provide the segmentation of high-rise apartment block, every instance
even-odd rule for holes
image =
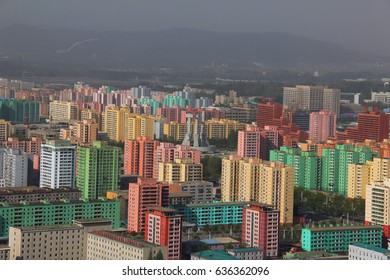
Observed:
[[[294,110],[305,110],[314,111],[329,110],[336,113],[337,117],[340,112],[340,89],[333,89],[320,86],[303,86],[299,85],[295,87],[284,87],[283,94],[283,105],[289,109]]]
[[[155,244],[163,246],[167,246],[167,260],[181,260],[182,236],[182,216],[176,213],[177,211],[169,208],[159,207],[151,207],[146,214],[145,221],[145,241]]]
[[[81,145],[88,145],[95,141],[97,141],[98,136],[99,126],[93,119],[85,119],[82,121],[77,123],[76,126],[77,134],[76,134],[78,142]]]
[[[42,144],[41,148],[40,167],[40,187],[59,188],[68,187],[73,188],[75,184],[75,166],[76,158],[75,154],[76,148],[75,146],[71,146],[70,141],[48,140],[46,144]]]
[[[265,257],[278,257],[279,237],[279,211],[275,210],[271,207],[267,205],[257,204],[250,204],[252,205],[243,208],[242,229],[242,243],[249,247],[254,247],[262,249]]]
[[[159,170],[158,181],[164,182],[175,183],[179,182],[200,181],[203,179],[203,165],[200,163],[195,163],[190,159],[176,159],[175,162],[159,163]]]
[[[27,186],[29,182],[28,180],[29,176],[29,172],[33,173],[33,155],[28,155],[20,150],[8,149],[1,148],[0,151],[0,185],[3,187],[20,187]]]
[[[138,137],[137,140],[125,140],[124,165],[124,174],[138,175],[141,177],[149,178],[153,178],[154,172],[154,164],[155,152],[160,142],[147,137]]]
[[[211,119],[213,120],[209,120],[205,121],[205,128],[208,140],[209,139],[228,139],[230,133],[245,129],[245,123],[241,123],[237,121],[233,120],[223,119]]]
[[[242,157],[256,158],[260,158],[261,154],[261,131],[260,127],[252,125],[246,127],[246,130],[242,130],[238,132],[237,152],[237,156],[238,155]]]
[[[368,185],[367,184],[366,191],[365,214],[365,225],[378,225],[383,227],[383,234],[388,238],[390,238],[390,179],[387,178],[382,181],[375,181]]]
[[[173,162],[177,159],[191,159],[195,163],[200,163],[201,152],[197,150],[192,149],[192,147],[183,145],[176,145],[169,143],[163,142],[159,144],[154,152],[154,170],[153,177],[158,179],[158,171],[160,162],[162,163]]]
[[[79,120],[79,106],[77,103],[69,102],[56,101],[52,101],[50,104],[50,117],[51,121],[55,122],[68,121],[75,121]]]
[[[32,102],[24,100],[12,99],[4,99],[0,101],[0,118],[8,121],[28,123],[35,123],[40,121],[40,114],[39,116],[40,108],[40,102]]]
[[[154,124],[155,118],[151,116],[146,115],[142,115],[130,114],[126,120],[126,127],[125,131],[126,135],[126,139],[134,140],[138,138],[139,137],[147,137],[151,139],[154,139]]]
[[[125,127],[126,119],[130,113],[129,108],[107,107],[105,111],[102,114],[102,127],[103,131],[107,133],[109,140],[114,141],[121,142],[125,141],[126,131]]]
[[[337,117],[335,112],[323,110],[324,111],[310,113],[309,135],[309,139],[319,142],[324,142],[330,137],[336,137],[336,121]]]
[[[294,170],[292,166],[285,165],[279,162],[269,162],[256,159],[248,159],[235,156],[231,156],[228,158],[223,158],[222,163],[221,188],[222,201],[254,201],[271,205],[276,209],[280,211],[280,224],[293,224],[293,204],[294,182]]]
[[[332,192],[346,196],[348,195],[348,164],[366,164],[367,161],[371,161],[376,154],[373,152],[371,147],[363,146],[359,147],[352,144],[346,144],[342,145],[337,145],[336,148],[322,148],[322,191]]]
[[[161,206],[162,207],[169,207],[169,184],[157,183],[158,182],[154,179],[139,178],[137,183],[129,183],[128,208],[128,232],[138,232],[145,231],[145,215],[149,207]]]
[[[348,187],[347,185],[348,193],[348,197],[351,198],[360,198],[365,199],[366,197],[366,186],[371,183],[371,173],[372,167],[368,164],[348,164]]]
[[[279,119],[282,117],[283,113],[283,105],[281,104],[273,103],[270,102],[266,103],[259,103],[257,109],[257,125],[260,129],[267,125],[273,125],[273,120],[275,119]]]
[[[6,141],[10,135],[10,122],[6,121],[2,119],[0,121],[0,141]]]
[[[358,122],[357,126],[348,128],[346,131],[336,133],[337,139],[344,140],[350,139],[359,142],[363,142],[367,139],[374,140],[381,143],[385,139],[389,139],[389,115],[378,111],[370,112],[362,113],[358,114]]]
[[[281,162],[287,165],[293,166],[294,170],[294,188],[303,188],[307,190],[321,190],[322,174],[321,170],[322,166],[322,162],[321,157],[319,157],[316,151],[303,151],[300,149],[296,149],[289,147],[284,146],[277,150],[272,150],[270,153],[270,161],[276,161]]]
[[[91,147],[77,147],[77,174],[76,187],[81,191],[84,198],[96,199],[97,198],[106,196],[107,191],[113,191],[118,189],[120,172],[119,165],[120,148],[111,146],[110,146],[105,142],[94,141]]]

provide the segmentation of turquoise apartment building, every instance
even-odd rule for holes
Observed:
[[[358,243],[362,243],[381,247],[382,243],[382,226],[336,226],[334,227],[324,227],[306,228],[302,229],[301,243],[302,247],[305,251],[316,251],[339,252],[348,252],[350,244]]]
[[[172,205],[172,207],[179,211],[177,213],[183,215],[183,220],[190,223],[194,223],[196,226],[215,225],[238,224],[242,224],[242,218],[243,208],[249,203],[245,202],[214,202],[212,203],[193,204],[179,205]]]

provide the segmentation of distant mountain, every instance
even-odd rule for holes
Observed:
[[[299,65],[330,65],[342,67],[353,64],[373,64],[379,62],[389,62],[390,58],[346,49],[334,43],[319,41],[287,33],[276,32],[259,34],[251,33],[220,33],[188,29],[179,29],[149,32],[98,31],[80,31],[43,29],[32,26],[20,25],[13,25],[0,29],[0,57],[6,57],[15,61],[23,61],[40,64],[92,68],[133,68],[138,67],[151,68],[172,67],[172,68],[205,66],[212,63],[219,64],[251,66],[258,65],[281,67]]]

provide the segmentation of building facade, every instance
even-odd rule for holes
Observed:
[[[100,142],[96,141],[92,143],[92,147],[77,147],[77,174],[76,187],[81,191],[84,198],[95,199],[106,196],[107,191],[114,191],[118,189],[120,172],[119,167],[119,157],[121,152],[119,147],[110,146],[105,142]]]
[[[243,209],[242,226],[242,243],[246,246],[260,248],[264,253],[264,257],[277,257],[279,244],[279,212],[266,205],[257,204],[253,204]]]
[[[65,188],[63,187],[73,188],[75,185],[75,167],[76,157],[75,155],[76,147],[71,145],[69,141],[51,140],[47,140],[46,144],[42,144],[41,148],[40,165],[40,187],[59,188]]]
[[[381,247],[382,241],[382,226],[337,226],[335,227],[328,227],[306,228],[302,229],[302,235],[301,240],[302,248],[306,251],[321,251],[325,250],[329,252],[348,252],[350,245],[358,242]]]

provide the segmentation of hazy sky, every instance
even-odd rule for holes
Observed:
[[[216,31],[253,32],[284,31],[322,40],[336,42],[353,49],[368,50],[384,53],[390,55],[390,0],[0,0],[0,17],[3,21],[24,23],[46,27],[62,27],[76,29],[150,30],[156,30],[176,28],[193,28]]]

